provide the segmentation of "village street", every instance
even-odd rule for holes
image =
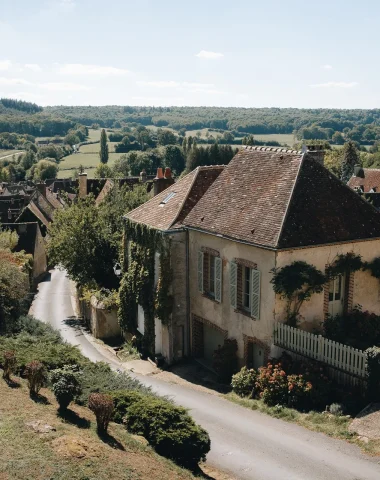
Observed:
[[[359,448],[342,441],[332,439],[326,436],[236,405],[218,396],[184,386],[166,382],[153,376],[134,375],[143,383],[150,386],[160,394],[170,396],[177,403],[189,409],[193,418],[208,431],[211,438],[211,450],[206,459],[211,465],[231,474],[234,478],[252,480],[323,480],[327,479],[342,480],[378,480],[380,476],[379,458],[372,458],[361,454]],[[38,292],[32,306],[31,312],[34,316],[60,330],[64,338],[72,344],[78,345],[84,355],[94,361],[106,361],[115,369],[121,368],[116,358],[104,348],[91,342],[76,324],[72,289],[69,281],[64,272],[57,270],[51,270],[51,277],[40,283]]]

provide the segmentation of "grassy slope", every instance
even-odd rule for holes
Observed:
[[[345,440],[358,445],[368,454],[380,456],[380,440],[371,440],[367,443],[361,442],[356,434],[350,432],[348,428],[351,422],[351,418],[344,416],[335,416],[323,413],[316,412],[302,413],[292,408],[280,407],[282,408],[266,406],[261,400],[242,398],[234,393],[229,393],[224,396],[231,401],[252,410],[256,410],[282,420],[294,423],[314,431],[320,432],[332,437]]]
[[[42,479],[69,480],[150,479],[188,479],[195,478],[187,471],[179,468],[169,461],[159,456],[150,448],[128,434],[121,425],[111,424],[109,430],[109,437],[101,441],[96,432],[96,422],[91,410],[71,404],[71,415],[62,420],[57,414],[57,404],[51,392],[44,388],[41,393],[49,404],[37,403],[30,398],[25,382],[21,380],[21,388],[11,388],[0,378],[0,480],[38,480]],[[25,423],[40,420],[54,427],[56,431],[44,434],[36,433]]]

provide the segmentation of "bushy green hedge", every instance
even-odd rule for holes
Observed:
[[[185,409],[174,405],[163,399],[155,398],[151,396],[145,396],[138,401],[132,401],[130,406],[127,409],[127,414],[125,418],[126,425],[129,432],[144,436],[150,444],[159,454],[171,459],[181,465],[191,467],[197,465],[200,461],[205,459],[206,455],[210,449],[210,439],[208,433],[194,422]]]
[[[112,370],[109,365],[103,362],[92,363],[88,361],[82,368],[82,393],[76,400],[76,402],[82,405],[86,405],[88,402],[88,398],[91,393],[110,393],[114,391],[127,390],[139,391],[145,394],[149,393],[150,389],[141,384],[141,383],[124,372],[118,373]]]
[[[132,405],[144,399],[144,394],[137,391],[127,390],[121,390],[117,391],[109,391],[114,403],[114,408],[112,420],[117,423],[123,423],[123,420],[127,413],[128,408]]]

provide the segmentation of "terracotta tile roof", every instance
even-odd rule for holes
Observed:
[[[380,237],[380,213],[341,182],[325,168],[306,154],[300,152],[270,147],[248,147],[241,150],[232,160],[185,219],[184,225],[216,234],[220,234],[237,240],[272,248],[287,248],[366,238]]]
[[[223,170],[224,166],[205,166],[197,168],[177,182],[172,185],[159,194],[155,196],[150,200],[126,215],[127,218],[136,222],[145,224],[151,227],[162,230],[167,230],[171,228],[180,228],[184,217],[185,217],[202,197],[209,187]],[[175,193],[166,203],[163,203],[170,193]]]
[[[361,176],[357,176],[353,175],[349,180],[348,185],[353,189],[361,187],[363,192],[368,193],[371,189],[375,188],[376,192],[380,192],[380,169],[362,168],[360,174]]]

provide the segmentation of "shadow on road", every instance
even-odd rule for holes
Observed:
[[[200,385],[207,388],[215,391],[219,393],[228,393],[231,389],[230,385],[225,385],[218,382],[217,375],[213,372],[194,360],[189,360],[189,361],[179,364],[173,366],[167,369],[179,377],[193,384]]]
[[[63,323],[77,331],[83,333],[81,332],[91,333],[86,323],[82,317],[70,316],[63,320]]]

